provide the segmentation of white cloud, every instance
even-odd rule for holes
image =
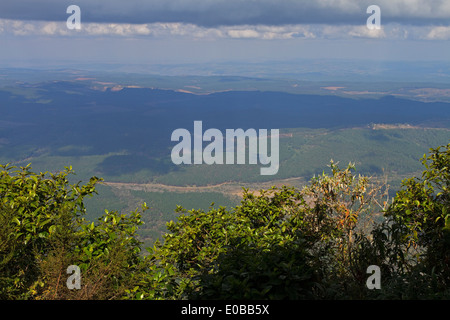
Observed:
[[[246,25],[248,26],[220,27],[220,33],[222,37],[227,36],[231,38],[254,39],[262,39],[267,40],[282,39],[305,38],[314,38],[317,36],[312,32],[310,31],[310,27],[305,25],[272,26],[268,26],[262,25],[254,26]]]
[[[129,36],[150,35],[152,32],[147,25],[143,24],[138,25],[126,24],[116,24],[118,23],[110,24],[88,23],[84,23],[86,24],[82,24],[82,33],[88,35],[95,35],[99,36],[104,35]]]
[[[375,39],[388,38],[384,26],[380,30],[376,29],[372,30],[368,29],[366,25],[361,25],[357,26],[351,25],[345,25],[339,26],[329,25],[323,26],[321,25],[316,27],[315,32],[318,38],[333,39],[338,39],[361,38]]]
[[[62,23],[54,22],[48,22],[46,23],[45,23],[40,26],[40,30],[37,31],[37,33],[41,33],[45,35],[65,35],[69,34],[67,29],[63,27]]]
[[[431,29],[425,38],[431,40],[450,40],[450,26],[439,26]]]
[[[262,25],[254,26],[250,25],[242,26],[227,26],[210,28],[198,26],[193,24],[171,23],[136,24],[104,23],[81,23],[81,30],[69,30],[64,22],[21,21],[17,20],[5,20],[0,20],[0,32],[20,36],[76,36],[81,37],[104,36],[137,37],[143,36],[162,37],[179,37],[209,39],[231,38],[235,39],[239,38],[248,39],[288,39],[296,37],[313,38],[316,36],[310,31],[308,26],[301,25],[281,26],[268,26]]]
[[[9,20],[0,20],[0,33],[5,34],[11,34],[15,36],[42,36],[69,35],[68,30],[66,27],[65,23],[57,22],[39,22],[31,21]]]
[[[23,35],[34,34],[37,32],[36,27],[34,24],[27,22],[17,21],[13,21],[12,24],[6,24],[6,28],[7,30],[11,28],[14,35]]]
[[[207,28],[193,24],[177,23],[161,23],[139,24],[117,23],[81,23],[81,30],[69,30],[65,22],[25,21],[0,19],[0,33],[9,35],[25,37],[32,36],[96,37],[121,37],[138,38],[142,37],[165,38],[174,37],[190,39],[199,39],[212,40],[229,38],[234,39],[259,39],[268,41],[278,39],[350,39],[354,38],[408,40],[430,40],[441,41],[450,39],[450,26],[416,26],[397,24],[382,24],[382,28],[378,30],[370,30],[364,25],[350,25],[298,24],[278,26],[260,25],[225,26]],[[343,5],[347,2],[342,0]]]
[[[371,30],[366,27],[368,26],[353,26],[349,28],[348,34],[350,37],[359,38],[386,38],[386,35],[383,27],[380,29],[375,29]]]
[[[260,36],[260,34],[256,31],[251,29],[247,29],[241,30],[232,29],[227,31],[227,35],[232,38],[259,38]]]

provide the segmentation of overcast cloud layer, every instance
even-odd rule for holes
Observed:
[[[275,25],[298,24],[364,24],[367,18],[366,11],[367,7],[374,4],[380,6],[382,13],[382,18],[385,23],[396,23],[416,25],[448,25],[450,20],[450,0],[444,0],[340,0],[318,0],[312,1],[290,0],[102,0],[98,1],[90,0],[1,0],[0,5],[0,18],[15,20],[29,20],[64,21],[67,17],[65,10],[70,4],[75,4],[81,7],[83,21],[99,23],[121,23],[136,24],[159,23],[183,23],[209,27],[240,25]]]

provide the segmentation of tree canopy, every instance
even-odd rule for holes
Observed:
[[[68,176],[73,173],[71,166],[58,173],[33,173],[30,167],[0,166],[0,299],[383,299],[450,298],[450,224],[449,187],[450,144],[432,150],[421,159],[425,169],[421,176],[405,179],[393,200],[389,201],[386,185],[377,178],[359,175],[352,164],[341,169],[335,162],[330,162],[330,172],[316,176],[302,189],[284,186],[253,192],[245,189],[241,204],[233,208],[211,206],[208,210],[186,210],[180,206],[178,219],[167,224],[167,234],[144,252],[138,233],[141,217],[147,208],[146,203],[128,215],[109,210],[94,223],[85,218],[84,199],[97,193],[95,187],[102,180],[94,176],[85,184],[70,184]],[[374,264],[381,269],[382,287],[378,290],[371,290],[366,286],[367,268]],[[66,286],[67,268],[72,265],[78,266],[81,273],[80,289],[70,289]]]

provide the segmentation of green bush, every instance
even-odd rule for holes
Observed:
[[[140,244],[136,237],[136,229],[140,222],[140,214],[136,211],[128,216],[120,215],[116,212],[106,212],[97,224],[87,222],[84,218],[85,211],[83,199],[95,193],[95,184],[100,180],[94,176],[86,185],[69,185],[68,176],[73,170],[68,168],[61,172],[53,174],[44,173],[34,174],[29,166],[18,168],[2,164],[0,175],[0,299],[108,299],[121,296],[130,284],[140,262]],[[80,267],[82,274],[82,290],[69,290],[65,284],[67,266],[76,265]]]
[[[419,299],[450,299],[450,200],[449,189],[450,145],[431,150],[422,160],[425,169],[421,177],[406,179],[391,204],[387,202],[387,186],[376,184],[375,179],[355,174],[352,164],[343,170],[331,161],[331,174],[316,175],[302,190],[285,186],[253,193],[245,190],[241,204],[233,208],[211,206],[208,210],[186,210],[178,206],[178,220],[169,222],[163,242],[158,242],[144,255],[137,235],[142,213],[137,210],[126,215],[108,211],[95,223],[85,220],[84,198],[96,194],[95,187],[100,180],[94,176],[86,185],[69,185],[68,176],[73,171],[70,167],[59,173],[32,173],[30,166],[18,168],[2,164],[0,174],[0,299]],[[369,290],[366,285],[367,267],[375,264],[381,269],[382,285],[381,290]],[[81,289],[71,291],[65,284],[68,265],[78,265],[81,270]],[[144,203],[142,211],[148,209]]]
[[[450,292],[448,288],[450,284],[450,193],[449,189],[450,181],[450,144],[432,150],[429,156],[424,155],[422,162],[425,168],[421,176],[403,180],[401,189],[386,212],[387,221],[381,228],[387,236],[385,241],[386,263],[390,265],[394,285],[398,287],[390,293],[398,298],[450,298]]]
[[[375,209],[375,199],[380,196],[378,189],[371,185],[366,177],[354,176],[352,165],[342,171],[332,162],[332,176],[324,174],[313,179],[310,185],[301,190],[285,187],[262,190],[256,195],[245,190],[241,205],[231,210],[224,208],[212,208],[208,211],[178,209],[183,213],[176,222],[170,222],[164,243],[156,245],[153,252],[155,262],[161,263],[161,269],[166,265],[174,266],[173,276],[183,283],[183,297],[194,299],[299,299],[335,297],[351,280],[358,287],[364,286],[363,279],[352,276],[351,271],[361,274],[361,270],[351,270],[355,265],[351,260],[351,251],[356,242],[355,238],[363,236],[365,221]],[[332,294],[329,289],[334,286]]]

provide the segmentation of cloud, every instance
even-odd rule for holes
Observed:
[[[231,38],[238,39],[261,39],[265,40],[284,39],[302,38],[307,39],[315,38],[316,36],[312,31],[311,33],[310,27],[305,25],[298,25],[276,26],[267,26],[261,25],[255,26],[248,25],[244,26],[220,27],[220,34],[225,35]]]
[[[232,38],[259,38],[260,36],[260,35],[256,30],[248,29],[241,30],[231,29],[232,30],[228,30],[227,34]]]
[[[439,26],[431,29],[428,33],[425,38],[431,40],[450,40],[450,27]]]
[[[207,39],[211,40],[218,39],[259,39],[264,40],[287,39],[303,39],[326,38],[331,39],[361,37],[374,38],[384,36],[383,32],[376,32],[369,30],[364,26],[292,25],[280,26],[250,25],[224,26],[209,28],[192,24],[172,23],[134,24],[118,23],[82,23],[81,30],[69,30],[64,22],[26,21],[0,19],[0,33],[18,36],[55,36],[78,37],[149,37],[158,38],[179,37],[187,39]]]
[[[347,33],[350,37],[359,38],[386,38],[386,34],[384,30],[384,28],[378,29],[370,30],[365,26],[351,26],[351,27],[347,32]]]
[[[65,23],[53,22],[41,22],[31,21],[9,20],[0,20],[0,34],[10,34],[16,36],[35,36],[37,35],[42,36],[65,35],[63,36],[69,35],[68,29],[66,27]]]
[[[59,36],[77,38],[112,37],[143,38],[155,38],[164,39],[173,38],[213,40],[224,39],[250,39],[268,40],[309,39],[356,39],[360,38],[373,39],[404,40],[450,40],[450,27],[440,26],[407,26],[399,24],[384,24],[380,30],[369,30],[366,25],[336,25],[314,24],[308,25],[300,24],[276,26],[264,25],[243,25],[207,27],[184,23],[156,23],[140,24],[118,23],[90,23],[86,22],[81,24],[81,30],[68,30],[66,22],[42,21],[27,21],[0,19],[0,34],[25,37],[46,36]]]
[[[83,24],[83,33],[87,35],[91,35],[98,36],[107,35],[128,36],[151,35],[152,31],[147,24],[122,24],[112,23],[108,24],[92,23]]]
[[[76,4],[82,9],[82,21],[92,23],[136,24],[169,23],[191,24],[210,28],[222,26],[251,25],[296,25],[300,24],[359,25],[364,23],[367,18],[366,8],[375,3],[371,0],[319,0],[313,1],[303,0],[157,0],[77,0]],[[382,11],[382,21],[389,23],[396,23],[416,25],[448,25],[450,18],[450,0],[376,0]],[[72,4],[73,0],[1,0],[0,5],[0,18],[18,20],[66,21],[67,17],[66,8]]]

